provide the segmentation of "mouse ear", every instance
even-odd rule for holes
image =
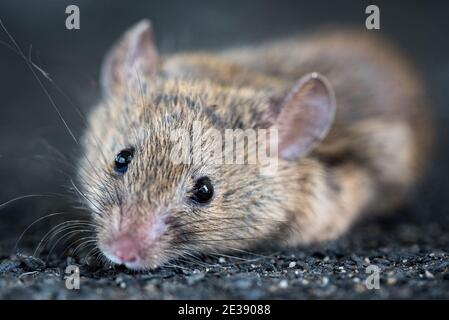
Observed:
[[[264,122],[269,124],[273,128],[278,129],[278,153],[281,158],[286,160],[293,161],[308,154],[327,134],[334,120],[336,105],[334,93],[327,79],[323,76],[316,73],[312,73],[307,75],[300,79],[280,102],[273,103],[268,109],[264,116]]]
[[[104,95],[113,94],[117,89],[127,90],[127,86],[136,84],[132,81],[137,81],[151,75],[156,73],[159,69],[160,59],[154,41],[154,37],[151,22],[147,19],[141,21],[132,27],[117,41],[106,55],[102,66],[100,79]]]

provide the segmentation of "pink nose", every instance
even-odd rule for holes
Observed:
[[[123,237],[118,239],[111,245],[114,255],[123,262],[136,262],[139,258],[139,253],[138,242],[128,237]]]

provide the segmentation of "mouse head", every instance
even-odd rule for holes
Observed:
[[[149,22],[143,21],[126,33],[107,55],[102,69],[103,101],[91,114],[89,126],[84,138],[84,147],[79,167],[79,182],[83,187],[80,192],[93,213],[99,249],[111,261],[135,269],[148,269],[160,266],[172,259],[206,253],[240,250],[260,241],[275,238],[287,225],[290,197],[295,194],[295,180],[300,176],[291,169],[302,157],[308,154],[328,130],[333,118],[335,105],[332,93],[326,81],[319,75],[310,75],[302,79],[282,97],[273,98],[271,93],[244,88],[233,88],[218,86],[210,82],[181,79],[164,79],[160,72],[162,63],[155,48]],[[221,138],[211,142],[210,137],[237,127],[248,129],[267,128],[276,129],[278,140],[279,171],[273,175],[262,175],[260,162],[239,164],[216,161],[223,147]],[[253,116],[249,119],[237,110],[250,110]]]

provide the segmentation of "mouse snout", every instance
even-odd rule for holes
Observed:
[[[155,249],[155,243],[143,238],[137,234],[125,234],[116,237],[108,242],[105,248],[104,252],[109,259],[116,264],[123,265],[131,269],[144,269],[148,263],[148,259],[152,256]]]
[[[114,228],[113,225],[108,225],[104,232],[100,235],[102,251],[109,260],[116,264],[120,264],[132,269],[143,269],[150,265],[156,265],[160,259],[161,243],[161,238],[165,232],[166,228],[165,219],[159,215],[153,215],[146,219],[131,219],[132,215],[126,214],[122,216],[121,223],[118,228]]]
[[[139,246],[139,242],[135,239],[129,236],[125,236],[117,239],[110,245],[111,249],[113,255],[119,259],[123,263],[130,263],[135,262],[141,259],[140,254],[141,249]]]

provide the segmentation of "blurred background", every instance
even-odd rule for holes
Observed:
[[[75,105],[85,112],[99,99],[100,94],[97,80],[102,57],[113,41],[127,28],[143,18],[150,18],[154,25],[157,44],[162,53],[196,49],[218,49],[237,45],[257,43],[261,41],[311,31],[326,25],[349,26],[359,29],[365,28],[365,9],[370,3],[380,7],[380,30],[369,31],[379,33],[390,39],[412,59],[426,81],[438,130],[439,140],[428,181],[420,191],[413,206],[418,221],[439,220],[444,221],[448,209],[449,171],[447,166],[449,155],[447,142],[449,118],[449,43],[448,39],[449,23],[449,1],[297,1],[244,0],[194,1],[169,0],[128,2],[105,0],[98,1],[34,0],[1,0],[0,5],[0,19],[27,55],[47,72],[64,94],[44,80],[45,85],[78,138],[83,130],[83,123],[71,104]],[[76,144],[68,134],[46,96],[24,61],[7,45],[11,43],[4,31],[0,31],[0,176],[0,203],[22,196],[53,193],[64,194],[77,157]],[[38,217],[65,209],[68,201],[61,196],[50,197],[29,197],[0,208],[0,252],[8,249],[25,227]],[[71,4],[79,5],[81,15],[80,30],[66,30],[65,25],[65,8]],[[34,229],[40,236],[49,229],[43,225]],[[58,153],[64,154],[69,160],[60,162]]]

